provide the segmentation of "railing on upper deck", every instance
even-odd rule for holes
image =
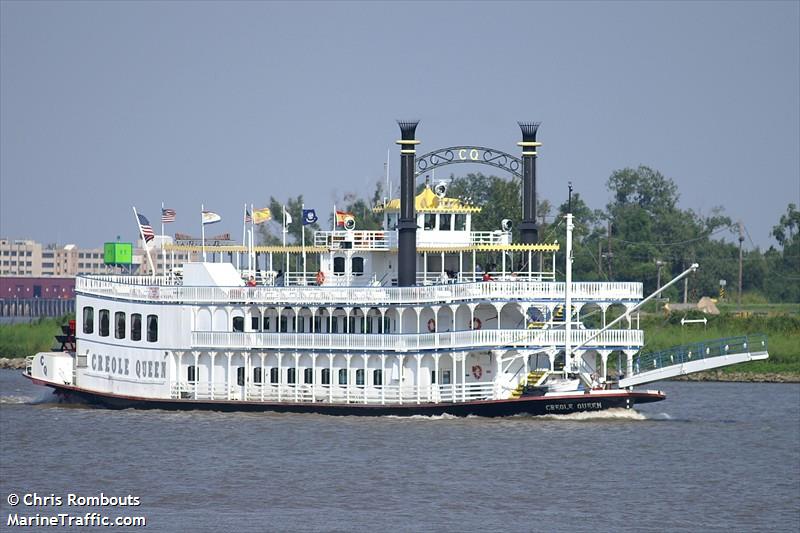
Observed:
[[[564,346],[566,338],[565,329],[535,330],[497,330],[484,329],[478,330],[416,334],[369,334],[307,333],[221,332],[192,331],[192,347],[214,349],[278,349],[388,351],[397,352],[442,349],[465,349],[503,347],[547,347]],[[587,347],[633,348],[643,346],[643,334],[642,330],[612,329],[604,332]],[[571,331],[571,344],[576,345],[589,339],[597,330],[580,329]]]
[[[318,247],[336,249],[349,248],[361,250],[389,250],[398,246],[397,231],[369,230],[359,230],[357,231],[317,231],[314,235],[314,246]],[[511,244],[511,232],[495,231],[472,231],[466,236],[466,232],[454,232],[449,241],[447,231],[430,232],[429,238],[417,244],[420,251],[424,251],[425,246],[448,247],[479,246],[506,245]]]
[[[78,276],[75,291],[79,293],[128,300],[191,304],[238,303],[273,305],[379,305],[445,303],[485,300],[522,300],[527,301],[542,300],[563,301],[566,286],[564,282],[500,281],[435,285],[408,287],[301,287],[297,286],[281,287],[192,287],[173,285],[149,284],[154,278],[139,278],[135,283],[128,283],[128,276],[106,276],[86,277]],[[572,286],[572,300],[577,301],[598,302],[639,301],[642,297],[642,284],[633,282],[574,282]],[[138,283],[143,279],[149,283]]]

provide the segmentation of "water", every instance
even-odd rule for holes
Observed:
[[[145,516],[150,531],[354,531],[385,529],[407,531],[672,531],[798,531],[800,527],[800,384],[659,383],[669,399],[627,411],[545,417],[481,418],[339,418],[311,415],[184,413],[127,410],[113,411],[49,403],[53,397],[12,371],[0,371],[0,530],[7,529],[8,493],[138,495],[140,507],[94,509],[111,516]],[[68,512],[83,515],[87,508],[17,508],[12,510],[27,514]]]

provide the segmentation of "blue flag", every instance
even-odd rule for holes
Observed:
[[[315,223],[318,219],[314,209],[303,209],[302,216],[303,214],[303,225],[309,225]]]

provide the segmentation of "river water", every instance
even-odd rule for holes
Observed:
[[[47,390],[30,385],[17,371],[1,370],[0,381],[0,530],[17,530],[7,524],[9,513],[21,515],[98,512],[110,516],[145,516],[149,531],[471,531],[800,531],[800,384],[658,383],[668,400],[627,411],[546,417],[478,418],[371,418],[284,414],[234,414],[94,409],[84,406],[55,404]],[[68,507],[66,495],[97,496],[102,492],[106,496],[134,496],[140,500],[136,507]],[[7,500],[11,493],[61,496],[63,505],[10,506]]]

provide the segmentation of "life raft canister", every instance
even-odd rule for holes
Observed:
[[[479,365],[473,365],[472,368],[472,375],[473,375],[475,379],[480,379],[482,376],[482,367]]]
[[[481,329],[482,325],[482,323],[480,319],[476,317],[474,319],[473,317],[472,328],[472,329],[477,330]]]
[[[427,323],[427,327],[429,332],[435,332],[436,327],[436,323],[434,319],[432,317]]]
[[[316,275],[316,281],[319,286],[323,285],[325,280],[325,275],[322,271],[318,271]]]

